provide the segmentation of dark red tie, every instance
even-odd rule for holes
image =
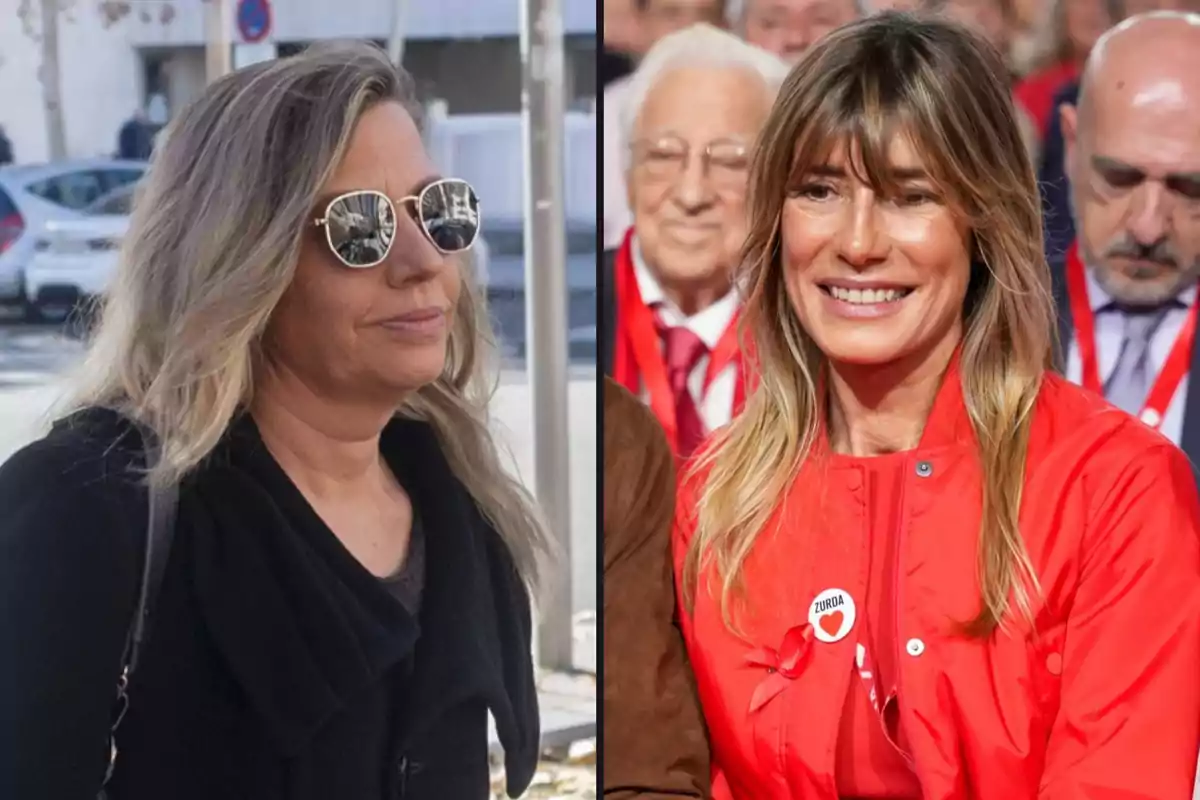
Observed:
[[[705,437],[705,427],[688,386],[689,377],[698,363],[706,354],[708,349],[704,342],[692,331],[683,326],[669,327],[659,324],[659,331],[664,343],[664,352],[668,381],[674,398],[678,454],[686,459]]]

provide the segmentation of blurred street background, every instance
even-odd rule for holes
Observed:
[[[86,347],[86,320],[77,313],[81,296],[102,295],[126,228],[133,187],[145,172],[156,134],[216,73],[297,52],[316,40],[349,38],[370,40],[387,49],[415,78],[427,113],[426,145],[442,173],[470,180],[480,194],[484,225],[473,263],[488,296],[503,366],[493,412],[497,431],[512,452],[512,467],[535,490],[535,407],[544,418],[546,398],[561,398],[569,442],[551,442],[568,466],[554,508],[567,504],[569,560],[561,569],[570,606],[540,609],[541,625],[563,631],[572,645],[566,660],[559,645],[541,653],[546,760],[529,797],[594,797],[596,549],[596,480],[597,36],[596,5],[589,0],[528,3],[561,27],[561,69],[545,86],[562,88],[561,102],[547,105],[561,122],[561,149],[542,154],[542,185],[552,182],[566,242],[561,257],[547,259],[537,270],[558,270],[547,285],[565,284],[565,292],[548,300],[564,311],[567,370],[549,369],[530,377],[526,237],[530,147],[522,135],[522,89],[532,78],[521,56],[522,0],[337,0],[192,0],[0,0],[0,189],[0,462],[44,431],[65,381]],[[566,393],[543,390],[536,402],[535,381],[561,381]]]

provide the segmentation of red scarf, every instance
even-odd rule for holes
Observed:
[[[644,389],[648,393],[650,407],[662,425],[673,448],[677,452],[677,428],[675,418],[675,400],[669,385],[658,332],[655,325],[655,312],[643,300],[636,279],[632,254],[632,229],[626,235],[616,256],[614,274],[617,309],[617,325],[614,338],[614,379],[637,396]],[[738,319],[736,313],[710,355],[703,386],[705,393],[713,381],[732,363],[737,369],[732,414],[737,414],[744,404],[747,390],[743,357],[737,336]]]

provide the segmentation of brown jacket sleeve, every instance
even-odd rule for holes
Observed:
[[[709,747],[692,674],[675,618],[675,595],[670,555],[670,533],[675,498],[675,461],[657,420],[645,406],[617,383],[604,379],[604,525],[603,620],[604,624],[603,795],[606,800],[636,798],[710,797]]]

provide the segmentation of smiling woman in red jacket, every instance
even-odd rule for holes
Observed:
[[[1175,798],[1190,797],[1200,739],[1200,511],[1192,471],[1180,451],[1141,423],[1049,372],[1053,319],[1035,189],[1000,64],[984,44],[950,24],[883,14],[841,29],[815,47],[784,84],[752,167],[745,283],[747,320],[762,375],[742,414],[704,448],[682,484],[674,543],[684,632],[711,736],[715,797],[751,800],[902,798],[983,800]]]

